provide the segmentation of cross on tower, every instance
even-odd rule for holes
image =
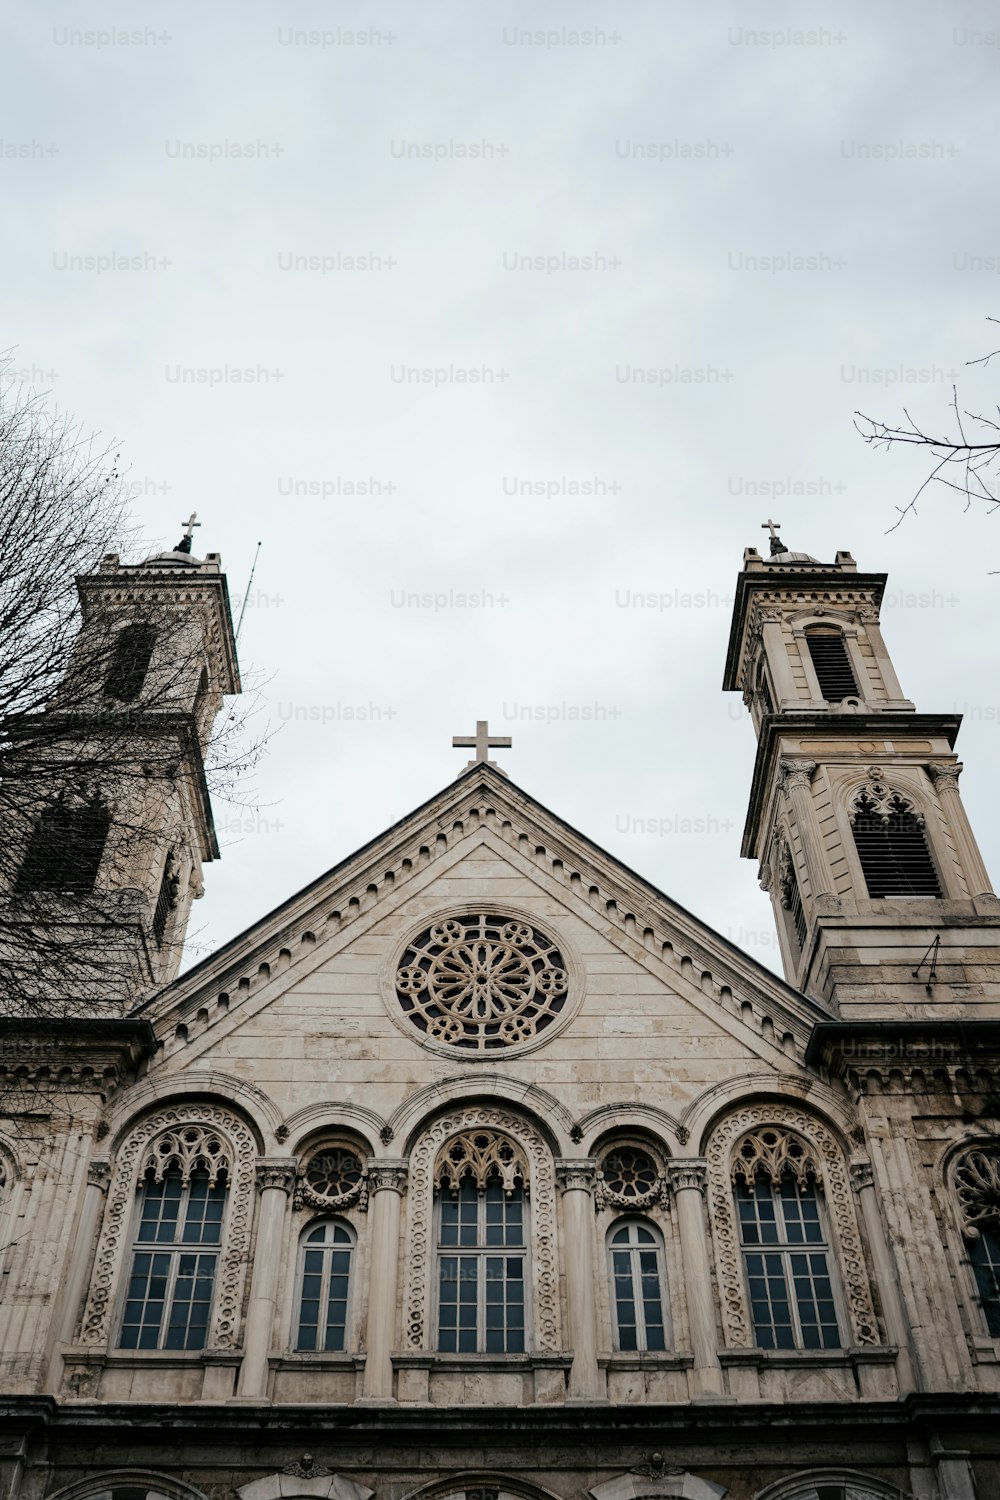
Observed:
[[[770,532],[770,547],[771,555],[773,556],[786,550],[784,545],[777,533],[777,528],[782,524],[769,519],[764,523],[762,523],[761,529],[768,529]]]
[[[184,535],[175,550],[179,552],[192,553],[193,529],[200,527],[202,523],[197,521],[197,511],[191,513],[187,521],[182,523],[184,530]]]
[[[509,737],[489,736],[488,721],[477,721],[475,737],[461,736],[453,736],[453,748],[474,748],[476,752],[475,758],[469,761],[464,769],[466,770],[478,764],[487,764],[498,770],[496,763],[489,759],[489,749],[494,748],[510,748],[513,740]]]

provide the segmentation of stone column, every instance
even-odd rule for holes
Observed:
[[[918,1389],[910,1351],[909,1330],[893,1260],[886,1237],[871,1162],[861,1161],[850,1164],[850,1177],[859,1202],[873,1264],[888,1340],[898,1348],[896,1371],[900,1394]]]
[[[808,876],[813,900],[832,893],[832,878],[825,852],[816,823],[814,803],[810,788],[811,779],[817,768],[816,761],[782,758],[779,764],[779,786],[787,795],[792,807]]]
[[[944,765],[933,763],[927,766],[927,772],[937,791],[941,808],[953,837],[962,870],[972,898],[993,895],[989,877],[966,814],[958,786],[958,779],[963,769],[962,763]]]
[[[273,1335],[277,1282],[281,1258],[281,1241],[287,1203],[294,1186],[297,1162],[293,1159],[275,1158],[257,1161],[256,1183],[260,1198],[250,1297],[244,1342],[244,1353],[237,1384],[236,1400],[264,1400],[267,1396],[269,1357]]]
[[[396,1341],[398,1268],[400,1252],[401,1203],[407,1180],[407,1163],[401,1160],[376,1162],[369,1167],[368,1178],[370,1233],[370,1263],[368,1297],[368,1314],[363,1394],[364,1399],[384,1401],[393,1399],[392,1352]]]
[[[707,1180],[707,1163],[702,1159],[682,1159],[667,1162],[668,1180],[677,1212],[688,1314],[694,1359],[692,1375],[692,1395],[723,1396],[721,1364],[719,1360],[715,1302],[712,1287],[707,1232],[703,1203]]]
[[[111,1174],[110,1161],[98,1158],[89,1164],[86,1188],[62,1297],[62,1304],[55,1326],[55,1344],[50,1357],[46,1382],[46,1390],[57,1395],[62,1382],[63,1357],[59,1346],[72,1341],[87,1285],[91,1261]]]
[[[597,1353],[595,1274],[593,1247],[595,1235],[593,1193],[596,1180],[596,1162],[590,1159],[556,1161],[557,1184],[562,1194],[564,1239],[564,1259],[570,1336],[573,1358],[569,1379],[569,1399],[588,1401],[605,1399],[601,1390]]]

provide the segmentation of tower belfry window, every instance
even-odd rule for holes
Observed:
[[[863,788],[855,799],[851,816],[855,843],[869,897],[876,899],[889,896],[941,896],[940,881],[928,847],[923,818],[916,814],[907,800],[878,781],[873,781]]]
[[[836,628],[809,630],[806,637],[809,652],[823,698],[828,702],[841,702],[845,699],[860,696],[853,668],[851,664],[843,634]]]
[[[42,811],[33,831],[17,878],[16,889],[23,892],[31,891],[90,892],[95,884],[110,826],[110,814],[97,798],[85,801],[62,798]]]
[[[786,911],[800,951],[805,947],[807,927],[793,858],[790,849],[785,845],[780,862],[780,886],[782,907]]]
[[[155,644],[157,632],[154,626],[144,623],[135,623],[126,626],[118,633],[105,680],[105,691],[112,697],[123,702],[131,702],[137,698],[145,681]]]

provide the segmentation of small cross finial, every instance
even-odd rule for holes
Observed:
[[[192,549],[193,531],[196,527],[200,527],[202,523],[197,521],[197,512],[193,511],[187,520],[181,524],[184,526],[184,535],[175,550],[180,552],[191,553]]]
[[[496,763],[489,759],[489,749],[494,748],[510,748],[512,744],[511,737],[489,736],[488,721],[477,721],[475,737],[455,736],[452,742],[454,748],[474,748],[476,752],[474,759],[469,761],[464,769],[469,769],[478,764],[487,764],[498,770]]]
[[[777,528],[782,524],[769,519],[764,523],[762,523],[761,529],[768,529],[770,532],[770,550],[772,557],[786,550],[785,546],[778,535]]]

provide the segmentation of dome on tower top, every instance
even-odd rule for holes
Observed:
[[[201,559],[195,557],[188,551],[174,549],[150,556],[141,565],[145,567],[169,567],[173,566],[192,567],[201,567]]]
[[[771,555],[763,560],[768,564],[812,564],[821,565],[820,560],[807,553],[785,550]]]

